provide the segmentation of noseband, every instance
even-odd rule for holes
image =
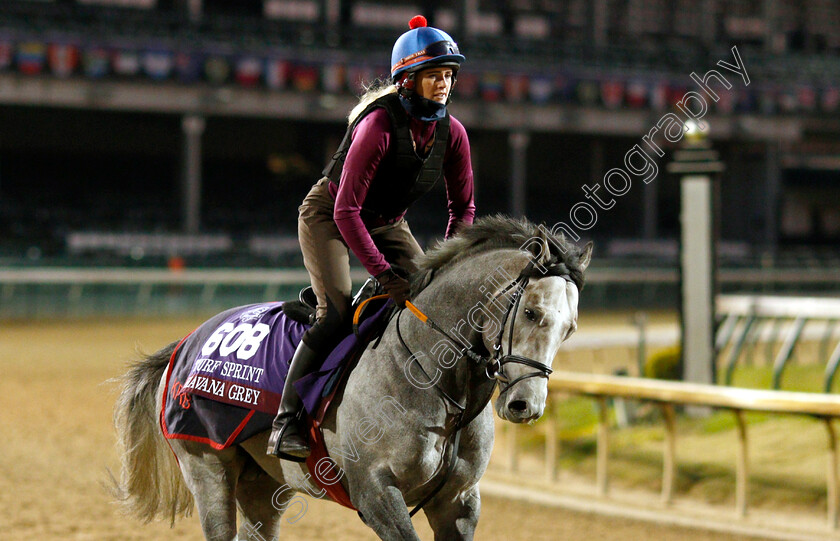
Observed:
[[[493,347],[493,357],[486,362],[485,373],[489,377],[495,378],[500,386],[500,394],[504,393],[519,382],[525,379],[533,377],[541,377],[548,378],[552,372],[551,368],[533,359],[512,353],[513,336],[517,312],[523,293],[529,282],[535,262],[531,261],[518,277],[501,292],[499,296],[503,295],[511,289],[514,290],[503,320],[495,343]],[[504,372],[504,365],[510,363],[523,364],[536,370],[523,375],[512,381]],[[508,340],[508,350],[507,354],[502,355],[502,342],[505,326],[509,318],[511,319]],[[506,384],[503,388],[502,383]]]

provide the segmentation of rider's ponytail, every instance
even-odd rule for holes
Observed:
[[[350,112],[348,116],[348,124],[352,124],[361,112],[365,110],[372,102],[379,98],[388,94],[397,92],[397,87],[388,80],[378,79],[365,86],[365,91],[360,98],[359,102]]]

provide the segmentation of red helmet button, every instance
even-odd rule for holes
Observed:
[[[427,27],[427,21],[425,17],[421,15],[417,15],[412,17],[409,23],[409,28],[414,29],[420,27]]]

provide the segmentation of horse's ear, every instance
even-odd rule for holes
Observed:
[[[584,247],[578,259],[579,264],[581,272],[585,271],[588,266],[589,266],[593,249],[593,242],[589,241]]]
[[[540,230],[537,236],[541,243],[541,256],[538,262],[540,265],[547,266],[550,264],[552,255],[550,249],[549,242],[544,232]]]

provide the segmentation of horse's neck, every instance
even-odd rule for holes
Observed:
[[[522,251],[508,249],[492,251],[480,254],[454,265],[438,275],[417,297],[414,303],[446,330],[461,328],[461,338],[471,329],[477,332],[480,316],[487,314],[498,317],[505,307],[500,307],[500,302],[491,300],[500,290],[511,284],[528,263],[530,257]]]

